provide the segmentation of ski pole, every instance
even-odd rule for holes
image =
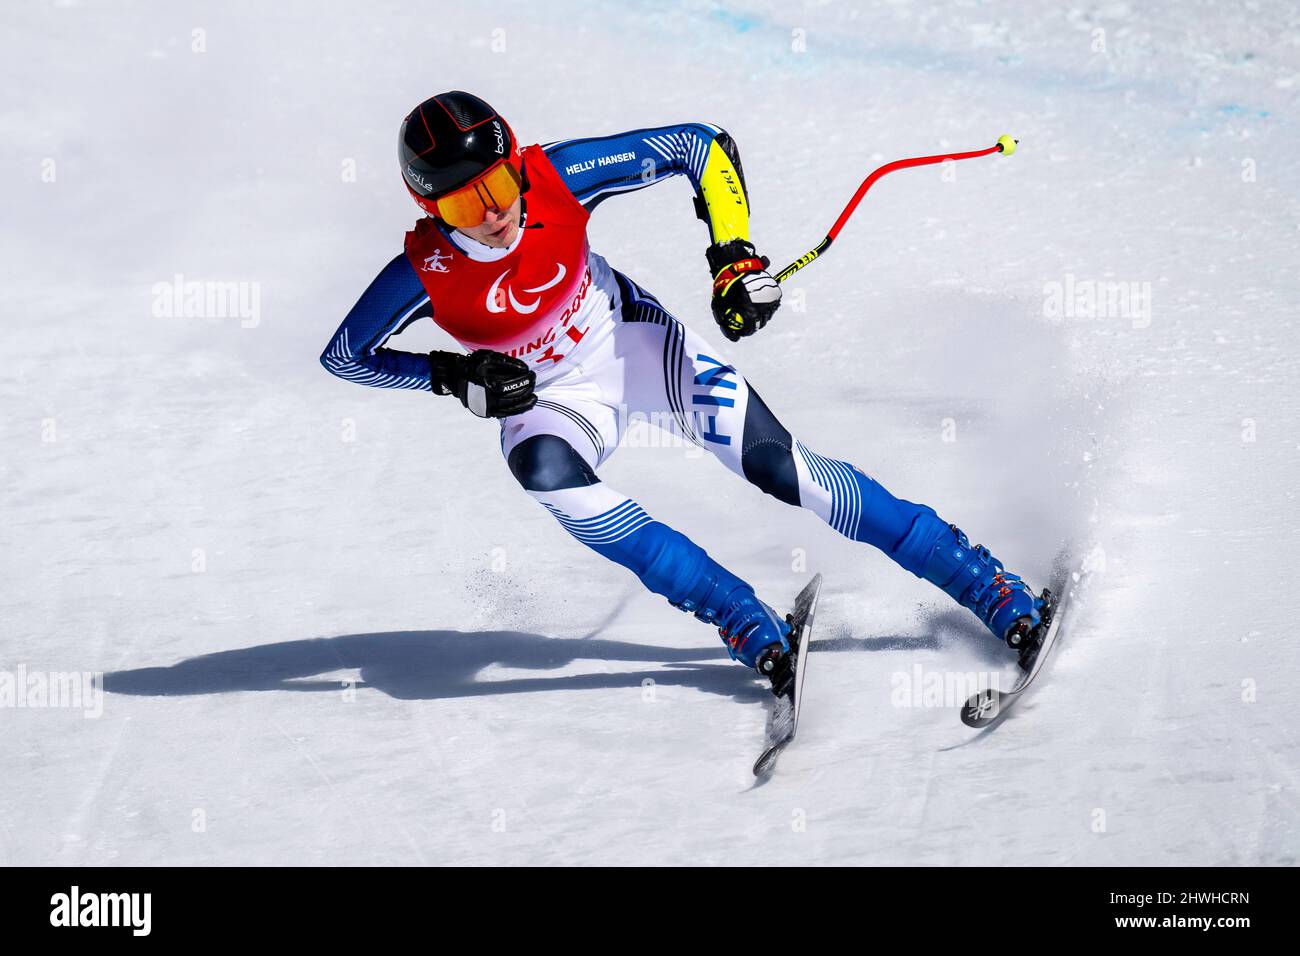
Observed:
[[[983,149],[965,152],[900,159],[883,165],[871,172],[861,184],[822,241],[776,274],[775,278],[778,283],[783,282],[795,273],[813,262],[828,249],[870,188],[884,175],[900,169],[940,163],[947,160],[963,160],[998,153],[1011,156],[1019,142],[1008,134],[1000,137],[994,145]]]

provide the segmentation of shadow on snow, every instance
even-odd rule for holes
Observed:
[[[356,687],[368,687],[399,699],[435,699],[537,692],[630,688],[649,678],[659,685],[687,687],[747,702],[767,700],[769,691],[755,676],[728,659],[721,644],[691,648],[676,648],[593,638],[558,638],[512,630],[471,631],[426,630],[354,634],[260,645],[202,655],[167,666],[138,668],[107,673],[102,686],[111,693],[151,696],[182,696],[251,691],[339,692],[340,679],[321,679],[319,675],[354,669],[360,671]],[[933,646],[933,637],[840,637],[812,643],[818,653],[874,651]],[[629,671],[556,676],[479,678],[481,672],[493,665],[519,670],[553,671],[580,660],[657,665]]]

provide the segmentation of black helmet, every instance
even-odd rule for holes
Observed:
[[[428,214],[437,216],[436,205],[422,201],[447,193],[464,185],[503,158],[518,167],[519,147],[509,126],[491,106],[478,97],[461,90],[439,94],[421,103],[402,122],[399,140],[399,156],[404,180],[414,199]]]

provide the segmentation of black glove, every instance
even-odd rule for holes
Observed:
[[[754,247],[746,241],[737,239],[714,244],[707,249],[706,255],[713,278],[712,312],[725,337],[732,341],[752,334],[768,322],[779,306],[782,294],[779,284],[766,270],[769,264],[768,257],[758,257]]]
[[[479,349],[468,355],[438,350],[430,353],[433,390],[439,394],[456,396],[475,416],[502,418],[524,412],[532,408],[537,400],[534,391],[536,374],[522,360],[487,349]]]

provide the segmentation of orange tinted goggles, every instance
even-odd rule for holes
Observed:
[[[465,185],[451,192],[424,202],[435,207],[437,216],[450,225],[459,228],[471,228],[482,224],[489,209],[506,210],[520,197],[522,185],[520,173],[508,159],[502,159],[495,163],[479,176]]]

